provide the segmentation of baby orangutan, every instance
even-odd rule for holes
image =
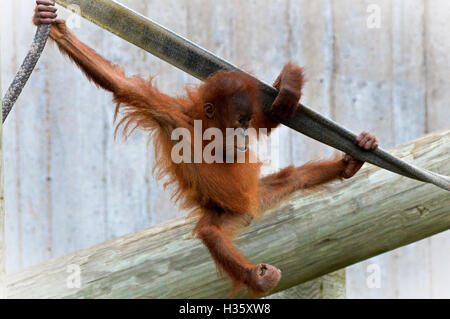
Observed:
[[[239,71],[221,71],[211,76],[200,87],[186,89],[187,93],[185,97],[173,97],[166,95],[153,86],[151,82],[137,76],[127,77],[122,69],[108,61],[79,40],[66,26],[65,21],[56,19],[56,9],[49,0],[38,0],[33,20],[36,25],[53,24],[50,36],[57,44],[62,53],[66,55],[98,86],[113,93],[117,105],[116,112],[124,115],[119,123],[127,128],[131,125],[153,133],[157,156],[158,177],[167,176],[176,187],[176,198],[182,202],[184,208],[190,208],[199,213],[200,218],[194,232],[208,249],[217,266],[232,279],[234,291],[244,284],[257,296],[269,293],[280,281],[281,271],[272,265],[251,263],[233,244],[233,234],[248,218],[258,216],[263,210],[276,203],[294,191],[337,180],[352,178],[365,163],[348,155],[331,160],[315,162],[298,167],[288,167],[275,174],[260,178],[261,162],[227,163],[175,163],[171,158],[171,151],[175,143],[170,137],[176,128],[184,128],[194,135],[194,121],[202,121],[202,133],[211,128],[218,128],[225,134],[227,128],[247,130],[252,127],[257,131],[262,128],[275,129],[280,123],[263,113],[258,82],[254,78]],[[299,106],[304,80],[302,69],[291,63],[287,63],[273,85],[280,92],[272,106],[271,112],[282,120],[293,116]],[[377,148],[378,140],[364,131],[354,143],[369,151]],[[244,152],[248,159],[249,149],[240,147],[235,152]]]

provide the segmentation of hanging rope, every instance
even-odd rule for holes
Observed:
[[[39,59],[47,41],[51,29],[51,25],[40,25],[37,29],[31,48],[28,53],[11,84],[6,93],[3,99],[2,106],[2,123],[4,123],[27,82]]]

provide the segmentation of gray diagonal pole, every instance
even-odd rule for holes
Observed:
[[[238,68],[197,45],[115,1],[109,0],[56,0],[57,3],[67,8],[74,5],[78,6],[83,17],[109,31],[199,79],[203,80],[220,70],[232,70]],[[411,165],[389,154],[380,148],[374,151],[366,151],[361,149],[354,144],[356,135],[334,122],[323,116],[302,104],[298,111],[292,119],[280,121],[285,125],[301,133],[362,160],[401,175],[432,184],[450,191],[450,178]],[[269,109],[277,95],[277,90],[265,83],[260,82],[264,109],[269,115]]]

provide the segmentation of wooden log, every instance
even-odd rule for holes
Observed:
[[[268,296],[266,299],[346,299],[346,269],[342,269],[335,272],[307,282],[280,292]]]
[[[371,257],[450,229],[450,193],[432,186],[396,175],[368,164],[359,174],[350,180],[325,187],[321,190],[298,192],[272,210],[237,237],[236,244],[254,263],[265,262],[278,266],[282,271],[283,277],[275,292],[281,291]],[[8,297],[17,298],[219,298],[228,296],[230,284],[218,277],[213,263],[207,251],[200,242],[191,235],[195,220],[191,218],[181,218],[54,259],[7,276]],[[433,134],[397,147],[391,151],[403,159],[443,174],[450,174],[450,130]],[[80,288],[68,284],[74,274],[69,271],[79,268]],[[236,297],[247,297],[246,290],[241,290]]]

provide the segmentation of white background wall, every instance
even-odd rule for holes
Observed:
[[[444,0],[243,0],[220,1],[204,0],[120,0],[126,5],[186,37],[268,82],[273,81],[286,61],[291,60],[305,66],[308,82],[303,102],[356,132],[367,130],[377,135],[383,147],[389,147],[433,131],[450,127],[450,1]],[[4,127],[7,271],[12,272],[27,266],[159,223],[185,213],[170,203],[170,196],[151,175],[154,156],[152,147],[146,148],[146,135],[138,131],[127,141],[113,139],[113,106],[110,95],[89,84],[78,70],[52,45],[48,45],[30,81]],[[351,298],[450,297],[450,233],[448,232],[350,267],[347,271],[347,296]],[[129,74],[156,75],[158,86],[167,93],[181,94],[183,86],[197,80],[84,20],[75,32],[80,38],[109,59],[124,66]],[[5,91],[29,48],[35,29],[30,23],[34,0],[5,0],[0,14],[2,69],[2,86]],[[286,128],[280,128],[281,167],[293,163],[299,165],[307,161],[331,156],[335,151]],[[381,272],[381,289],[369,289],[366,284],[369,264],[378,264]],[[381,10],[380,28],[367,28],[368,7],[375,3]],[[60,15],[67,18],[68,12],[60,8]]]

